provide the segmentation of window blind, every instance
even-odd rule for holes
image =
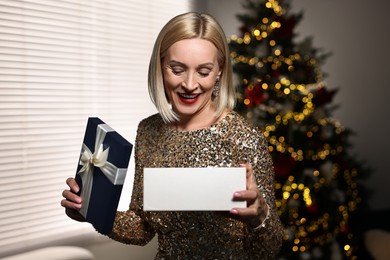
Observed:
[[[77,0],[0,0],[0,7],[0,257],[40,246],[76,236],[96,234],[89,224],[76,222],[66,217],[60,202],[67,177],[74,176],[88,116],[97,116],[107,123],[134,144],[138,121],[155,112],[147,91],[147,68],[153,44],[159,30],[172,16],[192,9],[191,1],[159,0],[122,0],[118,1],[102,0],[81,1]],[[119,207],[126,209],[130,200],[134,167],[132,157]]]

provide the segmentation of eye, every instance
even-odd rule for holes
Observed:
[[[176,75],[179,75],[184,72],[181,70],[172,70],[172,73]]]
[[[169,67],[173,74],[178,75],[182,74],[184,71],[184,69],[180,67],[174,66],[176,67]]]
[[[198,71],[199,75],[203,77],[205,77],[209,76],[210,72],[209,70],[202,70]]]

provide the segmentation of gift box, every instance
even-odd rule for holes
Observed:
[[[106,235],[111,232],[125,178],[133,146],[128,141],[97,117],[90,117],[88,119],[75,179],[80,188],[79,194],[83,200],[82,206],[80,212],[88,222],[92,224],[97,231]]]

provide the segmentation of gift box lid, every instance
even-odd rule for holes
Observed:
[[[79,164],[77,168],[76,179],[80,187],[79,195],[83,198],[83,206],[79,211],[86,219],[90,223],[94,226],[97,231],[103,234],[108,234],[111,232],[117,209],[131,154],[133,145],[103,121],[96,117],[89,117],[80,154]]]

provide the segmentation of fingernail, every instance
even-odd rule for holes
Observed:
[[[238,211],[235,209],[231,209],[230,212],[232,214],[238,214]]]

